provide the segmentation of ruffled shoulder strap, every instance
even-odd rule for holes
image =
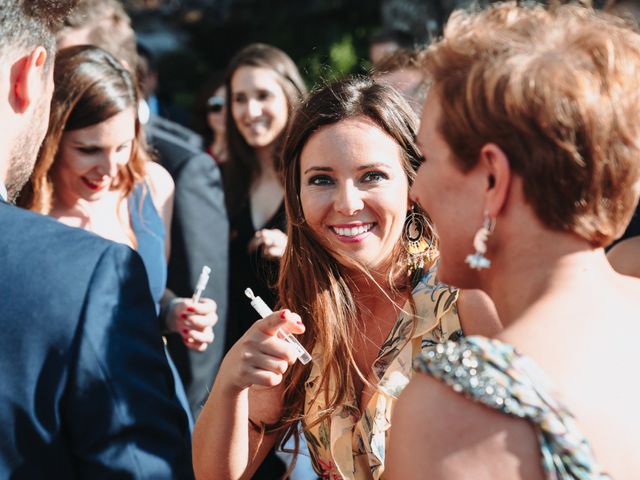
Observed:
[[[414,369],[439,379],[458,393],[464,394],[467,398],[509,415],[530,421],[536,429],[540,446],[543,466],[549,479],[609,479],[601,471],[586,439],[580,431],[573,415],[558,401],[551,384],[540,368],[530,359],[521,355],[510,345],[495,340],[477,336],[462,337],[458,342],[448,342],[438,345],[435,349],[422,353],[414,362]]]

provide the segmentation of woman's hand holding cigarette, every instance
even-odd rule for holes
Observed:
[[[239,392],[252,386],[272,387],[281,383],[284,374],[292,363],[296,361],[298,353],[296,347],[279,336],[278,332],[280,328],[297,335],[305,332],[305,328],[298,315],[287,310],[282,310],[273,313],[263,319],[257,320],[232,348],[225,357],[223,367],[226,371],[224,378],[228,383],[227,387]]]
[[[213,326],[218,322],[218,317],[216,312],[217,306],[215,302],[208,298],[200,298],[199,303],[194,303],[192,299],[182,298],[178,298],[173,301],[167,317],[167,325],[168,329],[181,335],[184,343],[188,348],[197,351],[204,351],[207,347],[214,339]]]

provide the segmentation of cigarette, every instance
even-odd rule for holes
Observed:
[[[209,280],[209,275],[211,271],[209,267],[205,265],[202,269],[201,273],[198,279],[192,299],[192,302],[195,304],[199,303],[201,296],[203,292],[206,287]]]
[[[279,336],[295,347],[297,355],[297,357],[304,366],[312,360],[311,356],[294,335],[279,328],[277,332]],[[273,313],[272,309],[258,296],[255,296],[253,292],[250,288],[247,288],[244,293],[251,301],[251,305],[263,319]]]

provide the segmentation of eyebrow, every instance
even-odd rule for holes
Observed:
[[[85,142],[81,140],[76,140],[72,141],[72,146],[89,147],[102,148],[100,144],[89,142]]]
[[[100,149],[104,148],[104,146],[98,143],[89,142],[85,142],[82,140],[73,140],[71,144],[75,147],[96,148]],[[131,138],[119,144],[118,146],[122,146],[128,143],[133,142],[135,138]]]
[[[311,167],[304,171],[304,173],[305,175],[310,172],[314,171],[321,172],[328,172],[333,171],[333,169],[329,167],[319,167],[313,166],[315,167]]]
[[[390,169],[392,167],[386,163],[380,162],[372,163],[360,166],[357,170],[360,171],[372,168],[376,168],[383,167]],[[321,172],[329,172],[333,171],[333,168],[329,167],[314,166],[309,168],[302,173],[305,175],[310,172],[314,171]]]

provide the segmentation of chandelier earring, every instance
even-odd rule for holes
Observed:
[[[418,211],[412,205],[411,212],[406,219],[403,234],[403,245],[407,255],[406,260],[408,271],[408,275],[411,275],[414,271],[423,269],[425,265],[425,261],[430,263],[435,257],[435,250],[430,241],[430,234],[432,230],[428,221],[424,214]]]
[[[473,244],[475,249],[475,253],[467,256],[465,260],[471,269],[481,270],[490,268],[492,262],[485,256],[487,249],[487,242],[489,237],[494,231],[497,219],[489,217],[488,211],[485,210],[484,215],[483,226],[475,233]]]

